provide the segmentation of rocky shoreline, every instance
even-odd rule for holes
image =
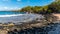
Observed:
[[[24,31],[28,29],[39,28],[45,27],[51,24],[55,24],[54,21],[57,21],[57,17],[52,15],[48,15],[50,14],[46,15],[42,15],[46,18],[40,20],[40,22],[38,19],[35,21],[30,22],[26,23],[18,24],[20,25],[15,25],[12,23],[7,26],[6,25],[2,27],[4,28],[1,30],[6,30],[8,32],[5,32],[9,34],[14,31],[15,30],[19,31],[23,30]],[[9,33],[9,32],[10,32],[10,33]]]

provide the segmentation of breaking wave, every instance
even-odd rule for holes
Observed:
[[[24,15],[22,14],[13,14],[11,15],[0,15],[0,17],[8,17],[17,16]]]

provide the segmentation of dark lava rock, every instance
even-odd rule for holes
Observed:
[[[10,33],[15,34],[49,34],[50,31],[55,31],[57,27],[59,24],[55,23],[57,24],[49,24],[48,26],[44,27],[42,27],[38,28],[34,27],[30,29],[26,29],[18,31],[15,29],[13,31],[9,31],[8,34],[12,34]],[[53,34],[53,33],[52,32],[52,34]]]

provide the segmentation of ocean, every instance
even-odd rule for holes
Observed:
[[[20,22],[27,22],[35,20],[37,18],[43,18],[42,15],[32,14],[27,14],[24,12],[20,12],[8,11],[0,11],[0,23],[6,23],[11,22],[15,23]]]

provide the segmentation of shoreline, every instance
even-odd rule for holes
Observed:
[[[14,29],[17,29],[18,30],[32,29],[32,28],[42,28],[42,27],[45,27],[48,26],[49,24],[57,24],[52,21],[56,21],[57,19],[55,18],[55,16],[50,15],[48,16],[48,15],[45,15],[45,18],[39,21],[32,21],[32,22],[28,22],[28,23],[22,23],[23,24],[15,25],[16,24],[11,23],[7,25],[5,25],[1,27],[5,27],[2,30],[6,30],[7,32],[6,33],[9,31],[13,31]],[[49,17],[48,19],[47,17]],[[46,18],[46,19],[45,18]],[[55,19],[56,19],[56,20]]]

